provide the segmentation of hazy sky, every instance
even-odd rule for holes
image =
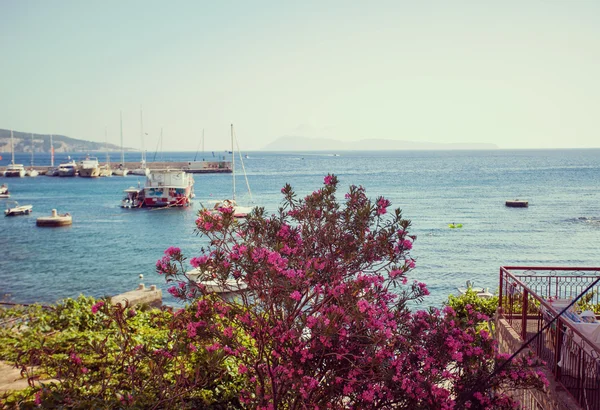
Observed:
[[[145,149],[154,150],[163,126],[166,150],[196,150],[204,127],[207,149],[225,149],[229,143],[229,124],[233,122],[242,150],[257,150],[282,135],[316,136],[348,140],[375,138],[438,142],[492,142],[504,148],[600,147],[600,0],[501,1],[286,1],[57,1],[0,0],[0,127],[30,132],[59,134],[102,142],[108,126],[109,142],[119,144],[119,110],[123,111],[125,145],[140,148],[140,106],[144,107]]]

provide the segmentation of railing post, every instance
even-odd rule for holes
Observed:
[[[561,377],[561,369],[558,364],[561,360],[562,349],[563,339],[562,321],[559,317],[555,322],[556,326],[555,336],[556,340],[555,345],[555,356],[554,361],[553,372],[557,380],[560,381]],[[563,361],[563,367],[565,364]]]
[[[503,303],[503,270],[501,266],[499,276],[499,308],[502,309]]]
[[[528,292],[527,288],[523,289],[522,311],[522,332],[521,336],[524,341],[528,339],[527,336],[527,322],[528,300]]]

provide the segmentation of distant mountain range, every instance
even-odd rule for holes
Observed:
[[[61,135],[53,135],[52,138],[55,152],[86,152],[109,151],[120,151],[122,147],[111,144],[107,144],[77,139]],[[14,148],[15,152],[32,152],[32,144],[31,133],[27,133],[18,131],[13,131]],[[33,146],[34,152],[50,152],[50,134],[37,134],[33,133]],[[0,129],[0,152],[11,152],[10,130]],[[124,148],[125,151],[137,151],[130,148]]]
[[[491,150],[500,148],[496,145],[487,143],[450,143],[452,144],[409,141],[386,139],[367,139],[355,141],[342,141],[333,139],[321,138],[312,138],[297,136],[283,136],[263,148],[264,150],[275,151],[335,151],[356,150],[360,151],[371,150]]]

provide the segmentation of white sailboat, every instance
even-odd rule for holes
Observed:
[[[31,133],[31,164],[30,168],[26,171],[26,176],[31,177],[37,177],[39,174],[39,172],[33,168],[34,162],[34,140],[33,133]]]
[[[220,208],[233,208],[233,216],[236,218],[246,218],[251,211],[253,207],[239,206],[236,201],[236,190],[235,167],[235,157],[236,151],[234,145],[234,138],[237,146],[237,149],[244,174],[250,198],[252,199],[252,196],[241,154],[235,137],[233,125],[231,124],[232,165],[232,178],[233,194],[232,199],[227,199],[216,202],[213,208],[213,212],[220,212]]]
[[[123,139],[122,115],[122,111],[120,114],[120,128],[121,150],[121,161],[118,169],[113,170],[113,174],[119,176],[126,176],[129,172],[129,171],[125,166],[124,156]]]
[[[15,164],[14,153],[14,149],[13,132],[11,129],[11,145],[12,159],[11,164],[9,164],[4,172],[4,177],[24,177],[26,172],[22,164]]]
[[[140,114],[141,136],[141,167],[130,171],[130,174],[137,175],[148,176],[150,171],[146,165],[146,159],[144,147],[144,140],[143,117],[143,112],[144,111],[140,110]]]

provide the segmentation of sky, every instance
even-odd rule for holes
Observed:
[[[106,128],[109,142],[119,144],[119,115],[122,111],[125,146],[141,149],[140,113],[143,109],[144,149],[153,151],[163,129],[165,151],[197,151],[204,128],[206,150],[229,148],[232,123],[242,150],[259,150],[281,136],[323,137],[349,141],[376,138],[442,143],[493,143],[502,148],[600,148],[600,2],[595,0],[419,1],[281,1],[119,0],[91,1],[0,0],[0,128],[29,132],[60,134],[103,143]]]

